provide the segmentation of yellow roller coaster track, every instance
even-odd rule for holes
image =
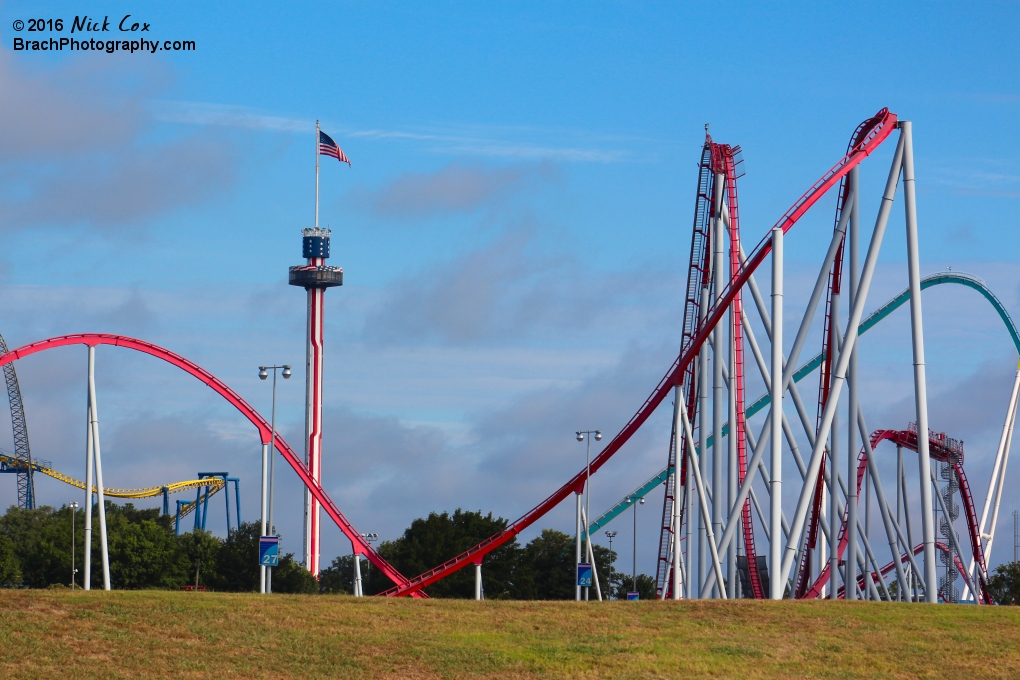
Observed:
[[[165,488],[168,493],[176,493],[188,490],[208,487],[210,494],[220,491],[225,484],[224,479],[217,477],[183,481],[171,483],[163,486],[127,489],[104,487],[104,494],[111,497],[135,499],[147,498],[161,495]],[[84,482],[80,481],[51,468],[33,463],[32,467],[34,472],[38,472],[75,487],[83,490],[87,487]],[[16,469],[25,465],[23,461],[12,456],[0,453],[0,463],[11,469]],[[93,492],[97,492],[94,485]]]

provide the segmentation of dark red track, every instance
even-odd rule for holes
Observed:
[[[83,344],[89,346],[110,345],[139,351],[161,359],[183,370],[207,385],[230,403],[258,428],[262,444],[270,444],[271,426],[263,417],[231,388],[203,368],[183,357],[151,343],[124,336],[101,334],[77,334],[56,337],[40,341],[18,348],[0,356],[0,367],[21,358],[46,350],[76,344]],[[408,580],[375,551],[339,510],[320,485],[314,482],[303,464],[278,431],[275,441],[280,452],[298,475],[301,480],[345,535],[352,541],[356,550],[362,553],[389,578],[396,583],[407,584]]]
[[[987,572],[980,537],[976,512],[971,491],[961,462],[953,459],[953,467],[960,481],[960,492],[963,502],[974,561],[977,566],[977,582],[981,592],[976,594],[979,603],[991,605],[992,601],[987,589],[986,576]],[[890,441],[912,451],[917,451],[917,433],[911,430],[876,430],[870,436],[872,452],[881,441]],[[933,433],[929,438],[929,447],[931,458],[944,462],[951,459],[950,450],[946,447],[944,439]],[[814,584],[804,594],[805,598],[817,598],[830,577],[829,565],[825,565]],[[862,447],[858,458],[859,462],[856,481],[859,499],[867,464],[867,447]],[[847,508],[842,516],[839,534],[839,556],[842,557],[848,541],[847,532]]]
[[[738,292],[771,251],[771,228],[748,257],[740,271],[720,294],[714,306],[709,309],[705,322],[696,335],[683,348],[671,367],[644,403],[625,426],[591,462],[590,471],[595,473],[618,452],[659,406],[674,386],[678,384],[712,330],[722,319]],[[569,494],[579,492],[584,483],[586,471],[582,469],[545,500],[503,530],[454,558],[383,593],[389,596],[410,595],[476,561],[516,536],[567,498]],[[781,228],[785,234],[830,189],[877,148],[895,129],[897,116],[886,108],[862,124],[868,132],[838,163],[831,168],[804,193],[778,221],[773,228]]]

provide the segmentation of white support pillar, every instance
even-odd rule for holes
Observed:
[[[988,533],[988,540],[985,550],[985,556],[986,566],[988,565],[992,551],[1003,487],[1005,480],[1005,474],[1010,453],[1011,445],[1015,422],[1015,410],[1014,417],[1010,421],[1002,459],[1002,464],[998,478],[992,514],[991,522]]]
[[[480,560],[474,563],[475,571],[475,587],[474,598],[477,602],[482,600],[482,562]]]
[[[723,515],[725,504],[723,481],[723,451],[722,420],[724,409],[724,396],[723,363],[725,361],[723,325],[717,323],[712,333],[712,359],[713,363],[712,408],[713,444],[711,458],[711,490],[712,496],[711,519],[713,535],[720,536],[723,532]],[[717,301],[725,286],[722,207],[724,185],[724,176],[720,173],[716,173],[714,185],[714,213],[712,241],[713,252],[714,294]],[[723,581],[716,583],[715,593],[721,594]],[[703,457],[708,452],[702,452]]]
[[[904,139],[901,135],[894,158],[862,272],[858,293],[852,306],[845,337],[833,374],[834,381],[829,402],[824,410],[808,467],[804,487],[799,498],[783,560],[782,579],[789,578],[802,537],[808,509],[811,502],[834,412],[845,377],[851,351],[856,343],[858,328],[884,236],[902,164]]]
[[[837,528],[839,524],[841,514],[839,508],[839,486],[837,480],[839,467],[839,411],[838,406],[834,413],[830,438],[830,464],[828,472],[829,482],[829,508],[830,528],[828,545],[830,576],[827,590],[829,599],[838,600],[839,558],[839,533]],[[833,294],[832,299],[830,327],[830,347],[832,352],[836,351],[840,338],[839,311],[839,294]],[[852,421],[848,421],[848,428],[854,427]]]
[[[852,416],[848,418],[847,439],[847,540],[844,581],[847,585],[845,589],[846,600],[857,600],[856,574],[857,554],[857,514],[856,455],[857,451],[856,432]],[[851,211],[847,238],[848,262],[849,304],[853,306],[859,283],[859,166],[855,166],[850,172],[849,177],[850,205],[844,208]],[[858,365],[858,353],[856,345],[851,351],[848,373],[848,414],[855,414],[859,408]]]
[[[782,438],[783,434],[782,423],[784,397],[783,380],[783,281],[784,235],[781,228],[773,228],[772,233],[772,301],[771,318],[772,323],[771,354],[771,407],[770,416],[772,423],[770,434],[770,542],[769,558],[770,580],[770,598],[775,600],[782,599],[785,585],[780,577],[782,554]]]
[[[705,342],[700,351],[698,361],[699,378],[697,382],[698,390],[700,427],[699,428],[699,453],[696,459],[691,451],[691,463],[699,466],[699,474],[703,479],[708,476],[708,466],[709,456],[707,451],[709,400],[709,342]],[[693,598],[698,598],[708,577],[709,567],[707,539],[707,527],[711,517],[701,510],[705,506],[699,503],[698,512],[699,521],[698,528],[698,575],[697,586],[693,590]],[[702,325],[704,324],[710,302],[709,290],[708,286],[702,286],[700,312]],[[704,491],[699,487],[697,492],[700,496]]]
[[[91,423],[92,419],[91,408],[91,400],[88,395],[87,388],[87,424],[86,447],[86,486],[84,554],[84,590],[91,590],[91,565],[92,543],[92,511],[94,503],[93,491],[94,485],[94,456]]]
[[[581,564],[582,523],[581,525],[582,502],[581,493],[576,494],[576,534],[575,557],[575,572],[572,579],[577,583],[577,565]],[[580,585],[575,585],[575,601],[581,601],[582,589]]]
[[[689,469],[694,473],[701,509],[704,514],[708,516],[707,496],[703,478],[699,469],[695,466],[694,455],[694,445],[691,425],[687,416],[686,410],[680,409],[683,427],[683,433],[687,441]],[[715,536],[711,524],[706,527],[707,534],[706,538],[709,545],[713,572],[717,580],[716,583],[722,583],[723,577]],[[723,599],[727,598],[725,589],[720,589],[720,593]]]
[[[353,591],[354,590],[354,597],[363,597],[363,581],[360,566],[361,555],[355,551],[354,556],[354,575],[355,579]]]
[[[912,145],[912,122],[900,120],[898,124],[904,141],[902,163],[910,295],[911,328],[913,355],[916,416],[918,435],[918,462],[920,473],[921,507],[925,509],[922,518],[925,581],[926,585],[925,600],[930,603],[937,603],[934,521],[928,509],[932,507],[930,481],[930,458],[928,436],[928,421],[921,293],[920,284],[915,185]]]
[[[111,590],[108,547],[108,540],[105,510],[105,500],[102,470],[98,415],[94,373],[95,357],[95,347],[90,345],[88,349],[88,382],[89,400],[90,432],[92,439],[96,478],[97,498],[99,509],[100,535],[104,590]]]
[[[986,541],[984,551],[986,566],[989,560],[1002,492],[1011,441],[1016,415],[1018,400],[1020,396],[1020,366],[1018,366],[1003,428],[997,450],[979,526],[980,539]],[[968,572],[973,578],[975,566],[972,556]],[[992,522],[987,532],[989,510],[993,510]]]
[[[672,599],[677,600],[681,599],[682,595],[681,591],[683,586],[682,578],[681,523],[683,517],[680,493],[681,481],[680,473],[684,466],[679,454],[683,448],[682,443],[682,424],[679,420],[679,410],[687,408],[685,402],[681,400],[681,390],[678,385],[674,390],[674,445],[675,449],[674,462],[674,487],[672,549]]]
[[[267,536],[267,496],[269,444],[265,443],[262,445],[261,466],[261,497],[260,536]],[[260,593],[265,594],[267,591],[267,567],[260,564]]]

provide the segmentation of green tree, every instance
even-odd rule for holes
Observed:
[[[138,510],[130,502],[120,506],[108,502],[106,515],[110,564],[111,582],[117,589],[143,589],[148,588],[179,589],[189,581],[189,564],[183,543],[171,533],[170,517],[161,514],[157,508]],[[93,549],[93,574],[101,573],[101,555],[99,549]]]
[[[644,574],[638,574],[636,578],[637,591],[641,600],[652,600],[656,599],[656,583],[654,577]],[[627,593],[631,591],[633,586],[633,581],[631,575],[620,575],[622,576],[616,586],[615,597],[622,600],[626,599]]]
[[[576,588],[576,543],[573,537],[557,530],[545,529],[541,534],[526,545],[520,558],[517,579],[518,586],[513,595],[517,599],[552,600],[570,600],[575,598]],[[617,555],[603,546],[593,544],[592,549],[595,559],[595,566],[603,596],[607,600],[615,590],[621,576],[612,567]],[[594,585],[589,593],[590,600],[596,597]]]
[[[1020,562],[1010,562],[996,567],[993,575],[988,581],[988,590],[994,601],[1000,605],[1015,605],[1020,603]]]
[[[379,545],[379,553],[399,571],[406,575],[418,574],[445,562],[485,539],[505,529],[507,520],[476,512],[457,509],[453,514],[432,512],[428,517],[416,519],[400,538]],[[483,578],[485,597],[489,599],[503,599],[512,597],[515,589],[514,576],[520,549],[515,538],[485,556],[483,564]],[[472,598],[474,594],[474,569],[464,568],[450,576],[426,588],[426,592],[430,597]],[[375,594],[390,588],[393,584],[376,569],[366,569],[364,591],[368,594]]]
[[[272,581],[272,592],[277,593],[304,594],[314,594],[320,591],[319,583],[311,573],[293,559],[293,553],[287,553],[280,559],[279,566],[273,568]]]
[[[255,592],[259,590],[260,576],[258,561],[259,541],[261,526],[255,522],[243,522],[222,543],[215,559],[216,565],[215,575],[205,580],[215,589],[221,591],[242,592]]]
[[[255,592],[259,589],[260,575],[258,560],[259,550],[260,524],[253,522],[244,522],[223,541],[215,558],[215,573],[206,577],[206,581],[214,590],[238,592]],[[293,552],[281,556],[278,566],[273,569],[272,580],[272,591],[279,593],[315,593],[319,587],[313,576],[293,560]]]
[[[319,578],[319,592],[326,594],[353,594],[354,580],[354,555],[344,555],[336,557],[328,567],[320,571]]]
[[[185,559],[185,567],[187,575],[187,584],[194,585],[207,585],[218,581],[218,558],[222,545],[222,541],[208,532],[200,529],[177,536],[177,541]]]
[[[21,585],[22,579],[20,565],[16,555],[14,542],[8,536],[0,535],[0,587],[16,587]]]
[[[12,505],[0,520],[0,535],[7,537],[14,545],[15,558],[24,584],[34,588],[43,588],[53,584],[69,584],[71,572],[71,510],[66,507],[57,510],[47,505],[29,511]],[[76,521],[78,531],[75,538],[78,542],[77,553],[83,556],[83,538],[82,531],[84,512],[79,510]]]

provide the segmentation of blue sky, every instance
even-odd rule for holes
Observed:
[[[175,3],[153,8],[113,1],[93,4],[3,2],[0,6],[0,330],[11,346],[66,332],[93,331],[133,334],[178,351],[219,375],[260,408],[268,409],[268,388],[255,375],[259,363],[303,363],[303,293],[285,286],[286,267],[300,260],[299,233],[313,218],[315,119],[342,145],[354,167],[323,158],[321,220],[333,229],[333,263],[345,267],[345,287],[328,293],[325,485],[358,527],[391,538],[422,513],[465,506],[516,518],[573,473],[582,455],[571,434],[581,427],[620,428],[675,357],[697,161],[706,122],[717,140],[743,146],[747,174],[739,187],[744,238],[754,243],[804,190],[841,156],[855,125],[885,105],[914,123],[923,274],[952,265],[985,278],[1012,311],[1018,310],[1016,214],[1020,190],[1016,7],[1009,4],[858,4],[826,9],[810,3],[685,5],[636,3],[388,4]],[[150,360],[99,350],[107,478],[120,487],[186,478],[210,460],[241,474],[246,515],[256,513],[255,433],[202,387]],[[998,434],[1017,357],[994,314],[965,291],[937,291],[925,297],[933,425],[971,443],[972,484],[983,493],[986,460]],[[64,350],[20,365],[34,450],[70,474],[81,468],[84,350]],[[117,20],[126,13],[151,24],[151,38],[196,40],[195,52],[136,54],[13,52],[13,21],[85,14]],[[904,426],[910,399],[908,327],[902,315],[868,336],[869,426]],[[659,414],[593,486],[593,509],[613,502],[664,464],[667,415]],[[812,280],[833,219],[828,196],[787,239],[793,295]],[[895,213],[871,300],[876,307],[906,284],[902,212]],[[300,550],[300,502],[292,474],[281,480],[281,524],[286,550]],[[303,376],[279,387],[282,430],[295,444],[300,437]],[[892,149],[886,148],[862,169],[865,211],[873,215]],[[642,570],[654,569],[655,499],[642,526]],[[39,490],[45,502],[64,503],[70,491],[53,483]],[[326,529],[329,556],[350,550],[337,531]],[[572,511],[563,507],[546,524],[567,530]],[[14,481],[0,486],[0,503],[14,501]]]

